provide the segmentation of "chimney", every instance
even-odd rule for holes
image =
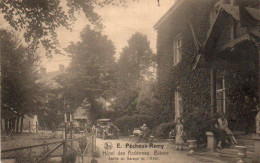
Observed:
[[[64,65],[63,64],[59,64],[59,72],[63,72],[65,69]]]
[[[46,68],[40,68],[40,75],[42,76],[46,76]]]

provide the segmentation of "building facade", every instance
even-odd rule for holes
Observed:
[[[162,18],[157,23],[154,27],[157,31],[158,83],[159,87],[169,101],[168,105],[174,110],[175,115],[174,119],[188,115],[189,113],[198,110],[200,116],[213,114],[217,112],[226,114],[229,120],[235,123],[236,119],[243,120],[242,116],[245,116],[249,109],[253,118],[256,106],[259,102],[259,49],[258,45],[260,36],[258,24],[260,20],[259,13],[259,1],[248,1],[242,2],[238,0],[215,0],[211,1],[205,0],[181,0],[176,2]],[[242,14],[247,15],[246,20],[252,19],[252,26],[246,26],[248,22],[243,22]],[[246,11],[241,14],[242,8]],[[233,125],[234,130],[237,126]]]

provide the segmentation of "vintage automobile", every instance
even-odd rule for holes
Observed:
[[[118,138],[118,131],[119,131],[117,127],[113,124],[112,124],[110,119],[98,119],[97,121],[96,136],[100,138],[106,139],[108,137],[116,139]]]

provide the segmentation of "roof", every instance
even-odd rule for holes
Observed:
[[[87,119],[87,113],[86,109],[85,109],[82,107],[78,107],[73,114],[73,119]]]
[[[232,16],[232,18],[238,21],[241,21],[241,14],[239,10],[240,10],[238,6],[234,6],[229,4],[221,4],[220,9],[219,9],[217,14],[215,17],[213,22],[212,22],[208,31],[206,40],[203,43],[201,48],[204,49],[204,54],[211,45],[212,47],[212,41],[214,45],[215,44],[214,41],[216,41],[212,39],[212,35],[213,36],[215,31],[214,31],[216,24],[220,22],[219,20],[220,14],[224,11],[231,16]],[[246,11],[259,23],[260,21],[260,10],[255,8],[245,7]],[[247,34],[236,40],[231,43],[234,43],[224,48],[231,48],[238,44],[239,44],[245,40],[250,40],[250,38],[249,34]],[[258,28],[252,28],[250,31],[250,33],[257,37],[260,37],[260,33]],[[198,54],[196,57],[194,65],[193,64],[193,69],[195,69],[200,61],[201,59],[201,54]]]
[[[159,20],[153,27],[155,28],[153,29],[158,29],[161,24],[172,15],[177,8],[185,1],[183,0],[176,0],[174,4],[172,6]]]
[[[239,11],[239,7],[227,4],[222,4],[220,10],[219,8],[219,13],[216,15],[215,20],[210,26],[209,30],[208,31],[207,37],[203,44],[204,47],[206,47],[209,42],[209,40],[212,35],[214,29],[218,20],[220,13],[224,11],[229,14],[229,15],[233,17],[233,19],[240,21]],[[258,9],[246,7],[246,9],[251,16],[258,21],[260,21],[260,10]]]

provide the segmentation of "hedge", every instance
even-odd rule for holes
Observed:
[[[133,134],[132,133],[134,129],[134,128],[138,128],[144,124],[145,124],[151,129],[152,129],[154,125],[154,121],[153,117],[145,115],[142,115],[137,114],[130,116],[126,115],[116,119],[115,122],[116,126],[119,128],[121,133],[125,135]]]
[[[169,136],[169,134],[170,130],[175,128],[176,124],[176,122],[170,122],[168,123],[163,123],[156,127],[155,132],[155,136],[159,138],[168,138]]]

